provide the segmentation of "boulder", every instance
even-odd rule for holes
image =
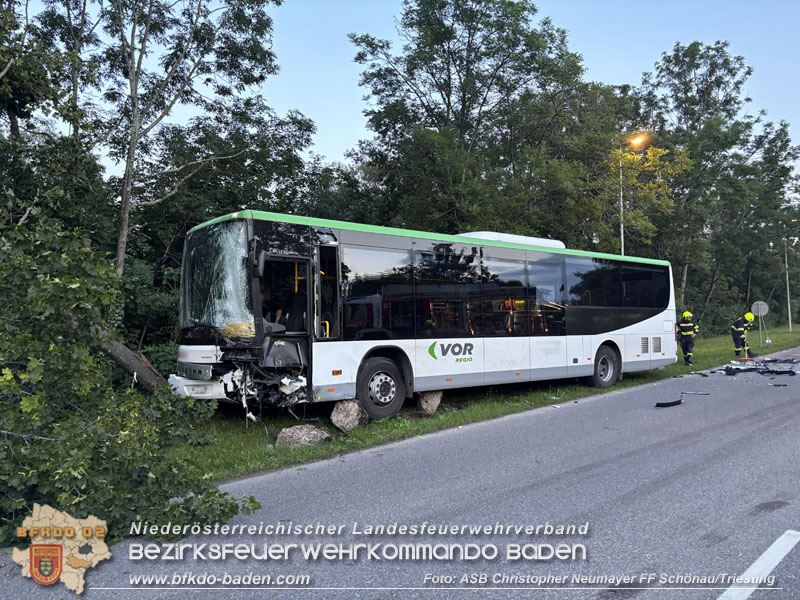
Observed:
[[[435,413],[441,401],[443,395],[443,391],[434,391],[430,392],[421,392],[419,398],[419,410],[426,416],[433,416]]]
[[[343,432],[347,433],[357,426],[369,423],[369,417],[359,403],[351,400],[337,402],[331,414],[331,420],[335,426]]]
[[[330,434],[319,428],[309,425],[300,425],[282,429],[277,436],[276,445],[280,446],[285,445],[291,446],[312,445],[319,442],[327,442],[331,440]]]

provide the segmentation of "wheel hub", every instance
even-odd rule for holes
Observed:
[[[385,372],[378,372],[370,379],[369,386],[369,395],[372,402],[378,405],[385,405],[390,403],[394,400],[396,393],[396,383],[392,376]]]
[[[613,369],[609,360],[607,356],[602,356],[598,363],[598,375],[601,380],[605,382],[609,381],[612,375]]]

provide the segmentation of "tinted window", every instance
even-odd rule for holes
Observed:
[[[483,331],[485,336],[527,335],[527,326],[528,314],[526,301],[527,297],[525,267],[524,261],[504,260],[484,258],[481,264],[483,276]]]
[[[299,332],[307,330],[308,278],[308,267],[305,261],[279,260],[268,260],[265,265],[264,275],[260,282],[261,290],[262,317],[269,322],[284,325],[287,331]]]
[[[585,257],[566,257],[566,275],[568,299],[569,304],[577,306],[615,307],[623,306],[619,262]]]
[[[341,274],[343,305],[343,339],[348,340],[406,338],[414,338],[413,303],[413,288],[411,254],[410,250],[399,250],[344,246],[342,250]]]
[[[337,265],[337,258],[338,248],[334,246],[320,246],[319,250],[320,270],[319,308],[320,322],[320,329],[318,333],[319,339],[334,339],[339,337],[339,317],[338,294],[339,275]]]
[[[527,262],[528,294],[530,305],[530,334],[535,336],[558,335],[566,335],[565,324],[565,305],[564,301],[565,291],[563,272],[564,260],[561,256],[542,253],[537,255]]]
[[[416,315],[416,334],[418,338],[458,337],[467,337],[481,334],[481,301],[479,262],[477,248],[447,243],[432,243],[428,246],[415,251]]]
[[[669,303],[670,289],[669,273],[666,267],[651,265],[627,264],[623,263],[621,268],[624,293],[625,306],[629,307],[665,309]]]

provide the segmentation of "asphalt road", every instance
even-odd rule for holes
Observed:
[[[304,561],[300,555],[289,561],[130,561],[128,544],[147,540],[132,540],[113,548],[114,559],[87,572],[86,599],[261,598],[558,598],[719,599],[728,583],[709,586],[659,584],[659,576],[741,575],[788,530],[800,530],[800,377],[740,374],[735,377],[714,373],[707,377],[691,375],[471,425],[226,484],[223,489],[235,495],[256,495],[264,510],[232,523],[320,523],[347,526],[342,536],[227,536],[186,538],[185,542],[284,543],[472,543],[497,545],[502,555],[493,561]],[[422,523],[470,525],[589,524],[589,535],[568,537],[529,536],[369,537],[351,535],[352,525],[395,523],[410,525]],[[129,576],[185,573],[310,575],[309,589],[164,589],[131,588]],[[554,590],[491,582],[495,575],[635,576],[636,583],[619,586],[592,582]],[[503,556],[507,543],[584,543],[587,560],[508,561]],[[774,588],[754,591],[752,599],[800,598],[800,543],[773,568]],[[0,598],[68,598],[72,595],[59,584],[47,589],[22,578],[9,556],[0,570]],[[710,393],[685,396],[681,406],[656,409],[654,403],[677,399],[682,391]],[[488,583],[460,583],[462,575],[487,573]],[[455,583],[426,584],[425,574],[455,577]],[[637,578],[648,573],[657,574],[654,582]],[[800,348],[781,355],[800,356]]]

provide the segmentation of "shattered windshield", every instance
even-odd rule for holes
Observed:
[[[203,327],[215,329],[227,337],[254,337],[254,318],[250,293],[250,277],[248,268],[246,223],[242,221],[226,221],[195,231],[188,237],[184,254],[181,293],[181,309],[180,324],[182,329]]]

